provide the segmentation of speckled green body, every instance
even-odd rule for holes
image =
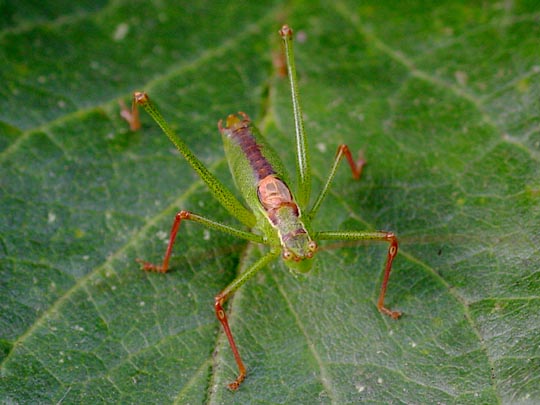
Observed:
[[[288,178],[281,160],[272,148],[252,123],[246,114],[240,113],[241,118],[232,114],[227,118],[225,127],[220,121],[219,128],[223,139],[224,149],[232,175],[237,186],[257,220],[256,228],[260,231],[268,244],[274,249],[280,249],[285,263],[292,271],[307,272],[312,268],[312,259],[316,249],[316,245],[309,233],[306,225],[302,218],[302,211],[299,207],[288,185]]]

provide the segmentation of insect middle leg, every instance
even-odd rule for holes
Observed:
[[[398,319],[401,315],[401,312],[392,310],[386,307],[384,301],[393,261],[398,251],[398,240],[394,233],[383,231],[369,232],[341,231],[330,231],[328,232],[320,232],[316,234],[316,237],[321,240],[372,240],[385,241],[389,243],[387,258],[384,271],[384,275],[377,304],[378,310],[384,314],[389,316],[394,319]]]
[[[328,192],[330,186],[335,176],[338,167],[343,157],[345,157],[350,167],[354,179],[360,179],[363,169],[366,163],[361,154],[355,162],[347,145],[341,143],[338,147],[332,167],[324,186],[319,194],[308,215],[310,218],[314,218],[321,204]]]
[[[182,210],[176,214],[170,233],[169,241],[163,261],[161,265],[156,265],[136,258],[137,262],[142,263],[142,268],[147,271],[167,272],[169,267],[169,262],[180,225],[183,220],[189,220],[200,223],[209,228],[233,235],[244,239],[258,243],[264,243],[263,237],[254,233],[246,232],[206,218],[188,211]]]

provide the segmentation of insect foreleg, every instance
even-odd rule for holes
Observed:
[[[359,232],[349,231],[339,232],[340,231],[330,232],[320,232],[316,233],[315,237],[321,240],[374,240],[385,241],[389,243],[389,245],[383,279],[377,305],[378,310],[394,319],[398,319],[401,315],[401,312],[391,310],[384,305],[384,301],[393,261],[398,251],[398,241],[396,236],[391,232],[382,231],[370,232]]]
[[[182,220],[190,220],[204,225],[209,228],[233,235],[244,239],[258,243],[264,243],[263,237],[259,235],[237,229],[206,218],[188,211],[182,210],[176,214],[171,230],[168,246],[163,260],[162,265],[157,265],[137,259],[138,262],[142,264],[144,270],[160,272],[167,272],[169,265],[169,261],[175,241]]]
[[[236,390],[245,378],[246,376],[246,369],[242,361],[231,331],[229,325],[227,317],[223,307],[224,302],[239,288],[265,266],[270,262],[278,257],[281,252],[272,250],[260,259],[234,280],[219,294],[215,298],[215,309],[216,315],[223,327],[237,364],[239,371],[239,376],[228,386],[232,390]]]

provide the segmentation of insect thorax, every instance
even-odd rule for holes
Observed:
[[[311,239],[301,219],[301,213],[287,185],[280,179],[273,175],[270,175],[259,181],[257,192],[259,200],[266,213],[270,224],[277,230],[283,250],[283,259],[297,262],[307,259],[311,259],[316,249],[316,244]]]

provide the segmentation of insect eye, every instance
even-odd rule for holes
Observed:
[[[288,250],[284,250],[282,254],[283,259],[286,260],[291,260],[293,257],[293,253]]]
[[[317,245],[315,241],[310,241],[308,245],[308,249],[312,252],[313,252],[317,249]]]
[[[306,257],[309,259],[311,259],[313,256],[314,255],[313,251],[309,251],[306,253]]]

